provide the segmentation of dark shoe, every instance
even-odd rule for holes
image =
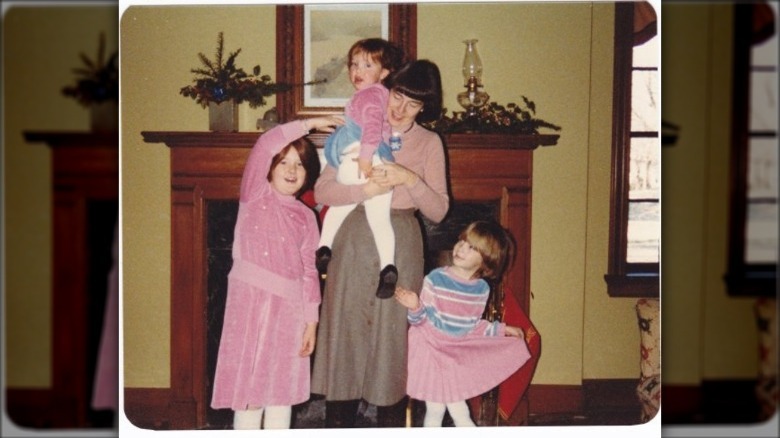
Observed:
[[[387,406],[377,406],[377,427],[384,428],[401,428],[406,427],[406,413],[409,402],[409,397],[404,397],[401,401],[393,405]]]
[[[398,277],[398,273],[397,268],[393,265],[387,265],[380,273],[380,281],[376,292],[376,296],[381,299],[386,299],[391,297],[394,295]]]
[[[316,260],[316,267],[321,278],[325,277],[327,273],[327,268],[329,263],[331,259],[332,254],[330,249],[326,246],[322,246],[316,250],[315,254]]]
[[[325,401],[325,428],[354,428],[357,419],[360,400],[348,400],[344,401]]]

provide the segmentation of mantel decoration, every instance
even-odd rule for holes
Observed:
[[[467,45],[462,66],[462,73],[464,77],[464,85],[467,91],[462,92],[457,95],[458,103],[466,109],[467,116],[471,117],[475,116],[479,108],[486,104],[490,96],[479,88],[483,88],[482,77],[483,66],[476,47],[477,39],[470,39],[463,42]]]
[[[477,39],[469,39],[464,41],[466,49],[462,65],[462,72],[466,90],[457,95],[458,102],[466,111],[454,111],[451,117],[446,115],[447,109],[443,109],[442,118],[425,124],[429,128],[442,134],[457,133],[483,133],[529,135],[539,134],[539,128],[548,128],[559,132],[562,127],[535,117],[536,106],[534,102],[523,96],[523,106],[511,102],[504,106],[494,102],[489,102],[490,95],[480,89],[484,87],[482,80],[483,65],[476,47]]]
[[[197,54],[204,67],[190,69],[197,76],[193,80],[194,84],[180,88],[180,94],[191,98],[204,108],[209,107],[209,123],[211,131],[238,131],[238,105],[246,101],[252,109],[265,106],[267,102],[265,98],[278,93],[290,90],[295,86],[304,86],[325,82],[325,80],[316,80],[300,84],[274,83],[269,75],[265,74],[261,75],[261,68],[257,64],[253,69],[252,74],[247,73],[241,68],[236,65],[236,58],[241,51],[240,48],[224,57],[224,41],[223,32],[218,33],[218,43],[214,62],[202,53]]]
[[[532,135],[540,134],[540,128],[545,128],[560,132],[561,127],[547,121],[535,117],[536,108],[535,103],[522,95],[524,106],[511,102],[505,105],[491,102],[477,110],[475,114],[469,115],[468,111],[453,112],[453,116],[448,116],[446,107],[440,119],[424,124],[429,128],[442,134],[459,133],[474,133]]]
[[[106,59],[105,55],[106,49],[106,40],[105,33],[100,32],[98,50],[96,58],[92,60],[83,52],[78,55],[85,66],[71,69],[76,75],[76,85],[62,87],[61,91],[64,96],[76,99],[80,105],[90,109],[92,131],[116,131],[118,126],[118,102],[119,94],[117,58],[119,54],[115,51]]]

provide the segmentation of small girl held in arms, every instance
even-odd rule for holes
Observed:
[[[276,127],[263,134],[256,142],[246,163],[240,189],[239,205],[232,250],[233,264],[229,274],[226,305],[215,374],[211,407],[215,409],[229,408],[234,410],[234,429],[259,429],[265,411],[264,429],[290,428],[291,406],[306,401],[310,396],[310,356],[314,349],[320,299],[320,288],[314,257],[319,236],[318,225],[314,212],[298,200],[298,196],[313,185],[320,173],[320,163],[315,147],[302,138],[311,129],[331,130],[330,126],[342,123],[338,117],[320,117],[303,121],[297,120]]]
[[[456,427],[474,426],[466,400],[489,391],[517,371],[531,357],[522,330],[496,321],[490,322],[481,318],[491,289],[485,279],[497,280],[501,278],[511,257],[512,242],[506,231],[497,223],[485,221],[472,222],[461,234],[452,252],[452,260],[450,266],[433,269],[426,277],[419,298],[415,292],[398,287],[395,296],[396,300],[408,309],[408,367],[407,394],[413,398],[426,402],[425,427],[441,427],[444,414],[448,409]]]
[[[361,185],[366,182],[374,165],[382,164],[382,160],[393,162],[392,148],[401,146],[392,144],[389,124],[386,119],[389,92],[382,82],[402,64],[403,52],[391,43],[381,38],[371,38],[358,41],[348,51],[349,79],[356,90],[345,107],[346,124],[326,139],[324,154],[328,164],[338,169],[337,181],[342,184],[355,186],[355,190],[362,190]],[[395,236],[390,219],[390,207],[392,191],[364,201],[366,214],[380,258],[380,281],[375,295],[383,299],[393,297],[398,275],[395,265]],[[317,256],[317,268],[321,275],[325,273],[331,256],[330,248],[340,226],[357,204],[329,206],[324,219]]]

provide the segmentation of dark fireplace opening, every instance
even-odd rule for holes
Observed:
[[[210,407],[216,363],[222,329],[227,291],[227,277],[232,265],[232,246],[234,235],[234,229],[238,211],[238,202],[234,200],[208,200],[206,205],[207,285],[206,336],[206,422],[209,429],[232,429],[233,413],[230,409],[215,410]],[[499,206],[497,202],[453,202],[446,218],[441,222],[436,224],[419,215],[421,227],[424,236],[425,264],[425,273],[445,263],[461,231],[472,221],[487,219],[498,220]],[[293,427],[302,428],[321,428],[324,417],[319,406],[315,408],[305,405],[315,403],[322,405],[322,399],[314,399],[294,409]],[[413,425],[421,427],[423,411],[421,404],[416,404],[413,415]]]
[[[89,376],[87,384],[87,405],[91,406],[91,400],[100,342],[102,336],[106,301],[108,290],[108,275],[113,263],[112,246],[118,211],[118,200],[96,201],[92,200],[87,203],[87,267],[88,271],[87,308],[87,376]],[[112,428],[114,423],[114,410],[95,410],[90,407],[87,410],[87,420],[91,427],[100,428]]]

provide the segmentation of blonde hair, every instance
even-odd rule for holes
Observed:
[[[482,258],[482,266],[476,271],[475,276],[485,278],[491,280],[500,280],[513,258],[515,249],[514,241],[511,236],[502,226],[495,222],[489,221],[475,221],[468,225],[465,230],[461,232],[459,239],[466,242],[479,252]]]

